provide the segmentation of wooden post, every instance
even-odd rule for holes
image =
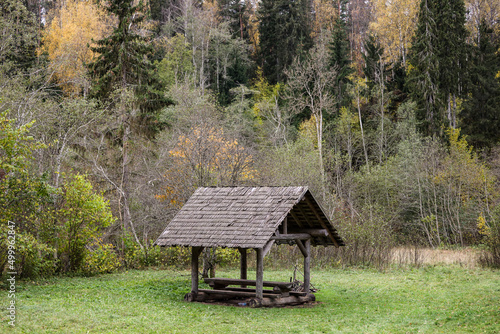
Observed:
[[[286,234],[288,233],[287,218],[286,216],[283,222],[282,233],[282,234]]]
[[[197,294],[198,292],[199,267],[199,256],[202,250],[202,247],[192,247],[191,268],[191,276],[192,284],[191,293]]]
[[[257,268],[256,269],[256,298],[258,299],[262,299],[263,297],[263,249],[261,248],[257,248],[256,251]]]
[[[247,279],[247,249],[243,248],[239,248],[240,256],[240,279]],[[246,288],[246,285],[241,285],[242,288]]]
[[[310,261],[311,255],[310,257],[311,249],[311,243],[310,239],[309,239],[305,241],[305,245],[306,255],[308,256],[304,256],[304,292],[309,293],[310,285]]]

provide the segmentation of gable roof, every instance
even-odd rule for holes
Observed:
[[[288,233],[297,232],[307,229],[324,229],[328,230],[328,236],[312,238],[312,245],[330,245],[341,246],[345,244],[306,186],[295,187],[218,187],[198,188],[154,243],[161,246],[173,246],[253,248],[263,248],[287,217]]]

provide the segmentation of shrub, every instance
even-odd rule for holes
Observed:
[[[483,253],[479,261],[483,266],[496,268],[500,268],[500,205],[498,205],[493,212],[491,219],[487,225],[481,215],[478,221],[478,229],[480,233],[484,236],[484,241],[486,248],[486,252]]]
[[[90,275],[100,274],[105,273],[109,273],[114,271],[120,267],[120,262],[116,252],[113,250],[113,245],[109,244],[103,243],[101,239],[96,238],[92,244],[88,245],[85,255],[83,263],[82,270],[85,274]]]
[[[54,255],[56,250],[38,241],[30,233],[18,233],[15,235],[14,254],[15,261],[14,262],[15,270],[19,278],[30,278],[45,277],[53,275],[58,265],[58,261]],[[7,227],[5,226],[1,228],[0,241],[0,261],[2,272],[7,271],[14,271],[12,270],[6,270],[9,264],[8,251],[9,249],[7,241]]]

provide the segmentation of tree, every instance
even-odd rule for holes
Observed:
[[[337,75],[336,68],[332,69],[329,67],[327,50],[324,42],[320,42],[308,53],[308,59],[301,61],[298,57],[289,70],[285,72],[288,78],[288,85],[286,99],[291,110],[296,114],[306,111],[310,113],[315,122],[318,149],[320,172],[324,181],[323,152],[323,115],[326,113],[331,113],[336,102],[336,97],[331,93],[333,88],[332,86],[337,80]],[[323,188],[323,195],[326,193]]]
[[[7,72],[11,74],[14,69],[25,69],[33,65],[36,60],[36,49],[38,42],[37,20],[33,14],[27,10],[22,0],[5,0],[0,3],[0,68],[3,72]]]
[[[210,44],[208,58],[209,64],[207,68],[209,72],[212,89],[218,98],[220,105],[227,106],[231,101],[231,97],[230,90],[238,86],[247,84],[249,80],[250,61],[248,57],[248,46],[240,37],[233,38],[230,33],[227,24],[223,23],[211,30]]]
[[[349,84],[349,75],[353,73],[353,68],[351,67],[350,44],[348,37],[348,22],[349,18],[345,0],[338,0],[338,15],[335,22],[331,38],[331,42],[329,46],[330,58],[330,67],[337,72],[335,79],[336,105],[338,110],[342,106],[348,105],[348,99],[346,95],[347,84]]]
[[[394,63],[401,59],[403,66],[407,66],[408,51],[411,45],[411,39],[416,28],[418,8],[418,2],[413,0],[394,0],[390,1],[380,0],[374,1],[374,12],[375,20],[370,24],[370,28],[373,34],[376,35],[379,42],[385,51],[384,57],[386,61]]]
[[[33,137],[29,135],[29,130],[33,126],[34,121],[16,128],[13,120],[9,119],[5,111],[0,114],[0,212],[2,212],[0,219],[0,226],[6,226],[9,220],[16,222],[16,230],[19,232],[30,232],[38,218],[41,205],[42,202],[48,200],[49,191],[44,180],[34,175],[30,172],[34,150],[45,147],[42,143],[35,141]]]
[[[133,135],[140,134],[152,136],[162,125],[157,118],[159,110],[170,103],[161,93],[154,90],[157,86],[156,77],[152,73],[154,67],[146,57],[152,51],[151,47],[147,42],[147,38],[139,34],[139,25],[143,18],[141,14],[143,7],[142,2],[134,6],[132,0],[114,0],[109,2],[106,11],[117,17],[118,24],[110,36],[96,42],[97,46],[90,49],[94,52],[100,53],[98,57],[89,67],[93,80],[92,95],[104,102],[111,103],[112,110],[116,111],[119,124],[116,129],[110,129],[113,137],[113,143],[118,143],[121,154],[119,179],[114,181],[107,175],[101,175],[115,187],[119,195],[121,206],[122,228],[130,228],[136,240],[142,247],[131,219],[130,204],[130,169],[131,157],[130,146]]]
[[[465,72],[467,48],[465,42],[467,34],[465,28],[465,8],[462,0],[445,1],[441,0],[421,0],[416,32],[411,49],[409,76],[408,80],[411,96],[417,103],[419,110],[417,117],[421,123],[422,130],[427,134],[441,134],[441,127],[445,121],[445,110],[450,126],[456,127],[456,98],[464,95]]]
[[[85,247],[89,244],[96,238],[101,236],[103,230],[111,225],[115,220],[111,212],[108,201],[103,198],[100,194],[95,193],[91,183],[82,175],[66,175],[63,187],[62,195],[56,205],[57,210],[54,215],[56,235],[52,236],[61,257],[63,271],[77,271],[82,265],[86,250]]]
[[[479,38],[478,45],[473,48],[472,58],[470,72],[470,96],[463,105],[463,110],[460,114],[461,118],[461,126],[464,134],[468,135],[468,140],[477,148],[491,147],[499,142],[500,138],[500,134],[498,130],[500,127],[500,79],[497,74],[500,70],[500,55],[497,51],[500,46],[499,42],[493,39],[493,30],[483,20],[479,28]]]
[[[217,0],[218,10],[218,14],[223,22],[228,22],[231,34],[233,38],[239,38],[249,43],[250,37],[250,21],[250,15],[249,11],[252,5],[249,0]]]
[[[466,23],[473,44],[479,44],[479,40],[480,36],[479,29],[483,21],[489,26],[493,28],[495,27],[499,28],[500,12],[500,3],[496,0],[466,0],[465,2],[468,15],[468,18]],[[496,32],[498,34],[498,30]]]
[[[312,46],[310,19],[310,15],[311,9],[309,0],[264,0],[259,4],[258,13],[258,17],[260,21],[259,28],[259,56],[264,75],[271,84],[275,84],[284,80],[283,72],[292,62],[295,57],[308,51]]]
[[[66,93],[79,93],[83,90],[85,96],[88,89],[86,64],[91,63],[96,55],[88,46],[92,39],[98,40],[102,38],[107,34],[106,19],[103,10],[97,7],[97,5],[91,2],[85,2],[70,0],[59,11],[44,32],[42,39],[43,44],[42,50],[47,52],[55,78]]]

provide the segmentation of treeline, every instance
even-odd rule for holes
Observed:
[[[160,263],[163,255],[151,244],[197,186],[274,185],[308,185],[331,217],[348,245],[334,259],[344,264],[386,263],[391,246],[404,245],[439,247],[453,245],[486,247],[484,263],[500,265],[500,208],[499,203],[500,145],[500,4],[495,0],[350,1],[298,0],[233,1],[163,0],[58,1],[4,0],[0,6],[0,184],[1,264],[5,271],[14,259],[8,252],[9,225],[15,224],[18,272],[27,277],[72,271],[89,274]],[[168,261],[179,262],[187,255],[181,250],[168,250]],[[216,252],[207,253],[206,260],[217,260]],[[222,251],[219,259],[232,258],[230,252]]]

